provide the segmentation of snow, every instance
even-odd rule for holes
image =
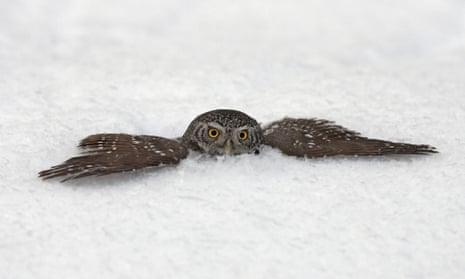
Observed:
[[[465,4],[460,0],[371,1],[367,0],[212,1],[44,0],[3,1],[0,16],[0,278],[465,278],[465,142]],[[37,172],[76,154],[78,140],[92,133],[115,132],[178,137],[197,114],[216,108],[240,109],[266,124],[285,116],[325,118],[370,137],[435,145],[442,153],[432,156],[377,158],[333,158],[314,160],[294,159],[269,149],[256,156],[243,156],[213,160],[192,156],[176,167],[63,183],[38,180]]]

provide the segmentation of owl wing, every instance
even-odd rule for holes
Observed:
[[[114,173],[130,171],[148,167],[158,167],[178,164],[180,160],[186,158],[188,154],[187,148],[175,140],[153,136],[120,134],[95,134],[87,137],[80,142],[79,147],[83,149],[81,156],[71,158],[60,164],[49,169],[39,172],[39,177],[45,179],[49,179],[57,177],[66,177],[62,182],[73,179],[89,176],[100,176]]]
[[[264,144],[280,149],[284,153],[292,156],[312,158],[339,155],[361,155],[359,156],[374,155],[405,154],[420,154],[437,153],[436,149],[428,145],[421,145],[393,142],[363,137],[358,133],[337,125],[330,121],[317,119],[302,119],[287,118],[272,123],[263,128],[264,134]]]

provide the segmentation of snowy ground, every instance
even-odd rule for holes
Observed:
[[[465,130],[465,4],[462,0],[335,1],[180,1],[125,1],[3,0],[0,10],[0,278],[465,278]],[[76,154],[75,144],[88,133],[121,132],[175,137],[181,135],[192,117],[218,107],[241,109],[265,123],[286,116],[327,118],[372,137],[436,145],[442,153],[427,157],[303,160],[288,158],[271,149],[261,155],[206,161],[190,158],[175,168],[62,184],[38,180],[36,172]]]

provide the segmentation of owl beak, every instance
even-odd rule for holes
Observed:
[[[227,155],[231,155],[232,147],[232,145],[231,140],[227,140],[224,148],[226,156]]]

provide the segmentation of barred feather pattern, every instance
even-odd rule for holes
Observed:
[[[381,155],[404,154],[424,154],[437,153],[436,149],[432,146],[421,144],[420,145],[394,142],[369,138],[361,136],[358,132],[352,131],[327,120],[315,119],[307,119],[285,118],[285,119],[274,122],[264,127],[264,144],[280,150],[285,154],[293,156],[313,158],[340,155],[354,155],[358,156]]]
[[[188,149],[178,141],[160,137],[141,135],[117,134],[95,134],[87,137],[80,142],[79,146],[82,150],[81,155],[67,160],[61,164],[40,172],[38,175],[44,179],[49,179],[59,177],[65,177],[62,181],[90,176],[100,176],[114,173],[130,171],[150,167],[158,167],[177,164],[188,155]]]

